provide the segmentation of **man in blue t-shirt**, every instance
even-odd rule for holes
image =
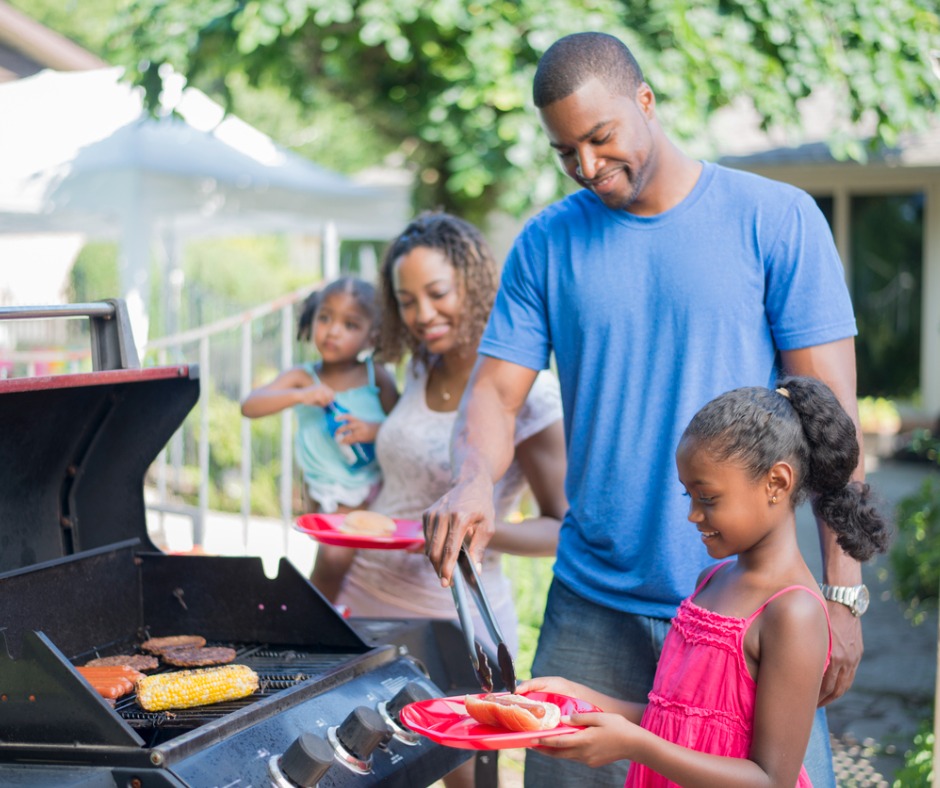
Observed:
[[[616,37],[586,32],[559,40],[543,55],[534,80],[534,103],[563,169],[583,189],[553,205],[527,223],[509,255],[473,376],[462,403],[453,446],[455,477],[452,490],[425,514],[428,556],[448,586],[459,546],[468,537],[472,554],[479,560],[493,530],[492,487],[512,458],[513,420],[539,370],[546,368],[554,352],[562,390],[568,462],[566,491],[571,508],[565,517],[533,675],[562,675],[616,697],[646,702],[661,644],[678,603],[694,589],[697,576],[710,561],[696,529],[690,526],[673,456],[681,434],[694,413],[714,396],[740,386],[771,385],[780,372],[824,379],[857,423],[853,311],[829,228],[811,197],[795,187],[689,158],[672,143],[658,123],[654,96],[628,49]],[[837,698],[850,686],[863,648],[858,608],[830,602],[833,637],[832,663],[822,686],[821,705]],[[624,780],[626,761],[595,770],[528,751],[526,786],[608,786]],[[839,549],[830,530],[820,527],[825,584],[838,587],[840,600],[862,595],[860,566]],[[824,715],[819,713],[806,763],[815,786],[835,785]]]

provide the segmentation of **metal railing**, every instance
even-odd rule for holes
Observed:
[[[196,408],[175,433],[152,466],[151,476],[156,497],[149,496],[146,507],[156,514],[158,528],[163,529],[165,514],[182,515],[192,521],[193,546],[202,546],[210,508],[210,399],[217,388],[217,375],[212,360],[213,343],[236,336],[238,340],[238,399],[243,399],[252,390],[254,345],[253,337],[260,322],[273,316],[277,321],[278,347],[276,364],[281,371],[294,364],[294,306],[308,295],[314,285],[309,285],[262,304],[200,327],[150,341],[141,348],[141,358],[161,366],[180,364],[199,364],[200,397]],[[90,317],[92,324],[92,346],[79,350],[4,351],[2,361],[22,365],[28,377],[41,374],[42,364],[57,364],[61,373],[74,373],[123,365],[129,358],[138,367],[136,349],[116,345],[110,333],[94,327],[95,320],[108,320],[114,315],[114,307],[103,302],[46,307],[3,307],[6,319],[34,320],[49,317]],[[283,550],[286,555],[288,534],[293,518],[293,487],[295,472],[293,457],[293,418],[291,408],[280,412],[278,502],[283,529]],[[239,462],[242,545],[247,547],[252,505],[253,460],[251,421],[240,416],[240,439]],[[195,443],[197,462],[197,505],[186,503],[182,495],[185,460],[184,442]]]
[[[171,499],[169,487],[171,477],[177,480],[177,490],[183,462],[183,426],[176,432],[156,462],[157,500],[148,503],[148,507],[159,513],[183,513],[193,517],[193,545],[203,544],[203,529],[209,512],[210,470],[210,396],[214,390],[214,371],[211,361],[211,344],[214,339],[237,331],[240,336],[239,371],[239,400],[244,399],[252,389],[253,330],[258,321],[275,314],[279,316],[279,367],[286,370],[293,362],[293,306],[308,295],[311,288],[307,286],[263,304],[201,327],[149,342],[145,347],[145,358],[154,355],[159,365],[178,363],[182,360],[199,363],[200,397],[197,407],[198,505],[194,509],[180,506]],[[280,463],[279,496],[280,516],[284,526],[283,545],[286,553],[288,531],[292,520],[293,481],[294,477],[292,411],[287,408],[280,413]],[[247,545],[249,524],[252,514],[251,494],[253,466],[251,420],[240,418],[240,459],[242,542]]]

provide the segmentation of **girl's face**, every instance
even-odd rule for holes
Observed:
[[[710,556],[717,559],[735,555],[756,546],[772,530],[775,520],[770,516],[788,505],[788,500],[779,492],[777,504],[769,503],[774,494],[769,478],[754,479],[739,465],[731,461],[716,461],[703,445],[694,439],[684,439],[677,448],[676,459],[679,477],[690,500],[688,519],[696,526]]]
[[[340,363],[354,360],[360,352],[368,346],[371,335],[372,322],[353,296],[349,293],[340,292],[327,296],[322,302],[314,315],[313,336],[314,342],[325,363]]]
[[[395,261],[392,271],[392,281],[401,319],[407,330],[433,354],[444,354],[459,344],[459,328],[463,304],[462,294],[457,282],[455,269],[442,251],[425,247],[416,247]]]

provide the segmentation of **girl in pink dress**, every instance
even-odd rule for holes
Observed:
[[[814,378],[790,377],[780,381],[776,390],[753,387],[737,389],[720,396],[699,411],[685,430],[676,453],[677,471],[690,499],[689,519],[699,531],[710,556],[724,561],[703,574],[694,593],[681,604],[666,638],[648,704],[629,703],[557,677],[535,678],[520,686],[518,692],[548,690],[592,702],[604,712],[572,715],[568,721],[584,731],[540,740],[542,753],[598,766],[622,759],[631,760],[626,787],[657,786],[786,787],[811,785],[802,764],[831,647],[828,612],[796,541],[795,506],[810,493],[815,514],[826,522],[843,551],[860,562],[887,548],[886,521],[870,506],[868,485],[850,480],[860,452],[854,425],[827,386]]]

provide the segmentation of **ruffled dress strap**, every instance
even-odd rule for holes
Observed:
[[[829,636],[829,644],[827,650],[826,665],[827,669],[831,658],[832,640],[831,622],[826,603],[820,594],[806,586],[800,585],[792,585],[784,588],[771,595],[760,607],[745,620],[742,628],[740,637],[743,639],[743,635],[747,630],[750,625],[766,608],[770,603],[780,596],[791,591],[798,590],[803,590],[810,594],[820,602],[827,620],[827,628]]]
[[[694,599],[707,584],[716,572],[725,566],[734,562],[732,558],[716,565],[710,569],[706,575],[698,585],[689,599]]]
[[[376,384],[373,356],[371,354],[366,357],[365,362],[368,379],[368,386],[371,388],[375,388]]]

